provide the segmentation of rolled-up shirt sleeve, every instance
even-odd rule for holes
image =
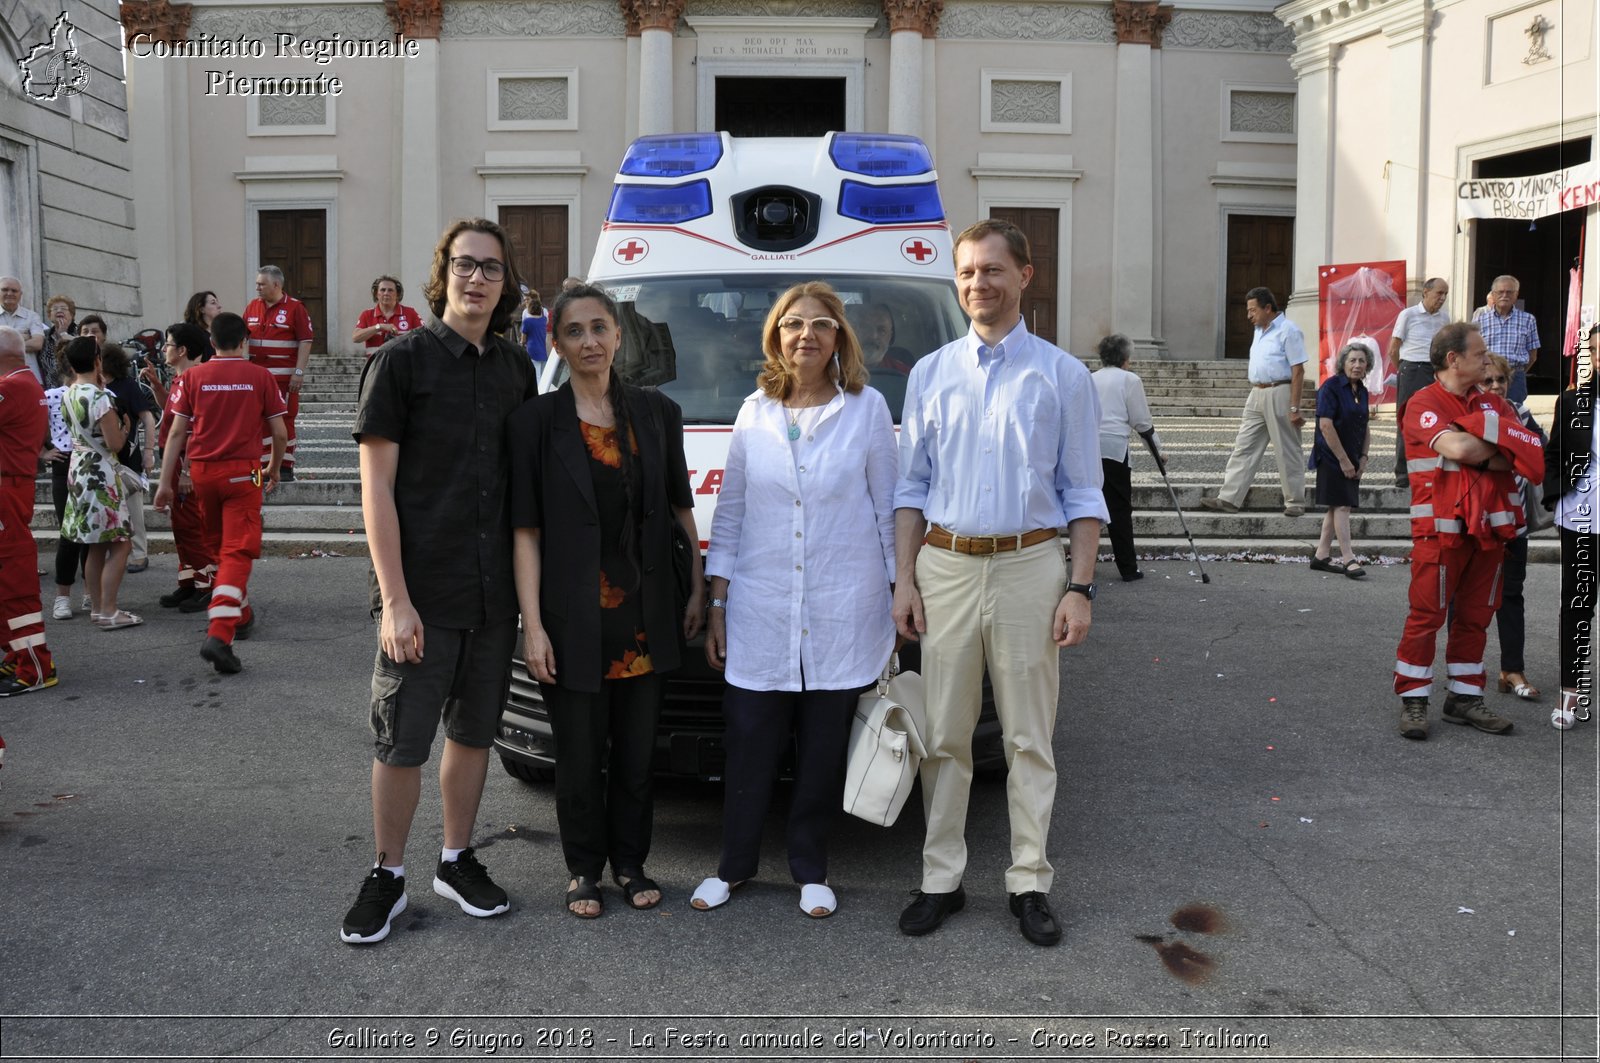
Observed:
[[[1058,456],[1055,473],[1055,490],[1067,524],[1078,518],[1092,517],[1104,524],[1109,524],[1109,514],[1103,494],[1103,471],[1100,461],[1099,431],[1100,407],[1097,392],[1088,373],[1080,364],[1075,366],[1077,372],[1070,371],[1071,363],[1063,361],[1057,375],[1058,387],[1062,402]]]
[[[925,359],[914,366],[909,378],[904,401],[899,442],[899,477],[894,489],[894,507],[924,511],[929,495],[932,474],[931,452],[924,423],[923,404],[923,390],[929,374],[926,368],[933,360]]]

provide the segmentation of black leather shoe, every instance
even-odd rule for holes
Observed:
[[[1018,917],[1022,934],[1029,942],[1042,946],[1053,946],[1059,943],[1063,935],[1050,909],[1047,894],[1035,890],[1026,893],[1010,895],[1009,903],[1012,914]]]
[[[960,911],[965,905],[965,890],[959,884],[952,893],[926,893],[919,890],[912,891],[915,898],[899,917],[899,930],[909,936],[923,936],[939,928],[948,916]]]

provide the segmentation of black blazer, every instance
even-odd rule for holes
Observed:
[[[1594,411],[1596,395],[1596,379],[1592,375],[1584,386],[1561,392],[1557,399],[1550,435],[1551,444],[1545,448],[1545,478],[1543,490],[1544,506],[1553,511],[1559,498],[1575,488],[1589,472],[1593,441]]]
[[[541,622],[553,645],[559,686],[578,692],[599,692],[602,675],[599,591],[600,553],[599,521],[587,448],[583,442],[573,394],[569,385],[526,401],[508,420],[512,527],[541,529],[542,557],[540,603]],[[677,614],[671,549],[673,509],[693,507],[684,452],[681,408],[659,391],[625,387],[624,399],[639,445],[642,509],[639,537],[642,565],[640,596],[651,662],[658,673],[673,670],[681,665],[681,616]]]

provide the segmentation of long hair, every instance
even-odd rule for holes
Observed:
[[[194,293],[189,299],[183,313],[183,322],[198,326],[204,329],[208,327],[202,316],[208,299],[214,297],[216,293],[209,290],[204,290]]]
[[[634,591],[640,585],[639,515],[642,511],[642,487],[640,469],[633,448],[651,445],[653,441],[642,441],[636,435],[629,411],[628,395],[634,390],[622,381],[613,364],[609,371],[607,397],[613,417],[626,503],[626,514],[617,543],[632,570],[623,590]],[[602,286],[580,283],[562,290],[551,306],[551,334],[559,338],[561,326],[575,302],[586,299],[597,301],[614,328],[620,332],[619,312],[615,300]]]
[[[433,315],[442,319],[447,301],[450,249],[455,238],[463,232],[480,232],[493,236],[499,241],[505,270],[501,295],[491,314],[487,332],[491,334],[503,333],[521,306],[521,283],[513,258],[513,246],[509,235],[497,222],[481,217],[455,220],[447,229],[436,246],[428,279],[423,288],[423,295]]]
[[[844,306],[836,291],[826,282],[812,281],[795,285],[782,294],[769,311],[762,329],[762,347],[765,360],[756,382],[768,397],[781,401],[791,395],[798,383],[798,376],[782,355],[778,324],[802,298],[811,298],[821,303],[829,316],[839,323],[835,346],[835,359],[824,370],[828,378],[849,393],[858,394],[866,384],[869,376],[858,339],[846,316]]]

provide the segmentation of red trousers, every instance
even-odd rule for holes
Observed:
[[[37,571],[38,551],[30,527],[36,486],[32,476],[2,475],[0,479],[0,520],[4,526],[0,533],[0,622],[0,636],[5,642],[5,661],[14,666],[19,680],[30,685],[37,683],[51,671],[51,655],[47,647]]]
[[[260,557],[262,537],[262,488],[254,481],[261,468],[255,459],[229,461],[191,462],[191,477],[203,516],[205,538],[218,562],[208,614],[208,635],[232,644],[236,627],[251,615],[246,589],[254,560]]]
[[[1486,682],[1483,658],[1488,626],[1500,605],[1503,588],[1501,576],[1504,547],[1498,544],[1487,548],[1469,540],[1463,545],[1442,547],[1436,538],[1416,540],[1411,560],[1410,607],[1398,649],[1394,678],[1394,691],[1401,696],[1427,696],[1431,693],[1437,631],[1449,620],[1445,656],[1449,691],[1459,694],[1482,695]]]
[[[291,467],[295,464],[296,438],[295,422],[299,406],[298,391],[291,390],[289,382],[296,378],[290,376],[274,376],[287,407],[287,412],[283,419],[287,435],[287,444],[281,465]],[[269,434],[263,440],[262,466],[270,462],[271,450],[271,438]]]
[[[180,585],[192,585],[204,590],[210,586],[216,565],[216,554],[208,537],[202,508],[196,492],[176,493],[170,512],[170,520],[178,561],[178,576]]]

